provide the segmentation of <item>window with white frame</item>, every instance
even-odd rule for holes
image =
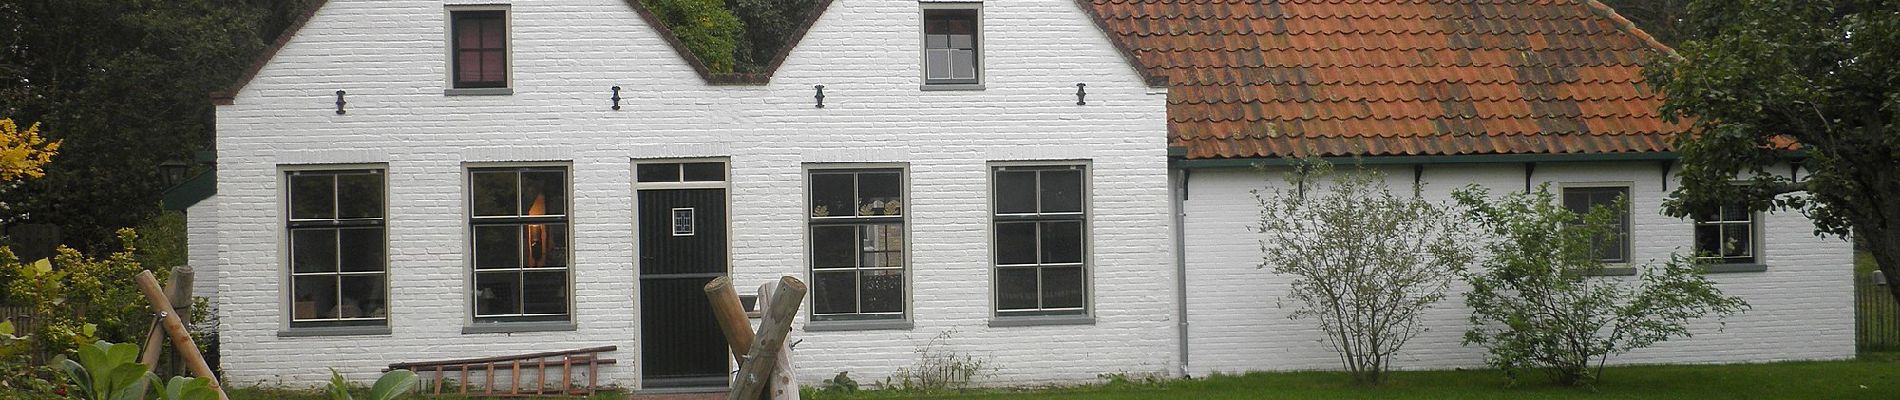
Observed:
[[[897,168],[871,168],[867,169],[814,169],[809,172],[809,216],[808,220],[812,287],[812,315],[814,320],[861,320],[902,319],[905,313],[906,259],[906,228],[903,169]]]
[[[1630,236],[1631,229],[1629,208],[1627,204],[1630,189],[1626,186],[1604,186],[1602,187],[1563,187],[1562,192],[1562,204],[1568,210],[1579,215],[1587,214],[1596,207],[1614,207],[1619,218],[1613,228],[1614,232],[1607,236],[1595,238],[1592,247],[1600,261],[1608,263],[1622,263],[1629,262],[1631,249]]]
[[[469,173],[474,312],[476,322],[568,321],[570,299],[568,173],[566,167],[550,166],[471,168]]]
[[[1695,219],[1695,249],[1698,257],[1706,261],[1718,264],[1752,264],[1757,262],[1755,240],[1757,228],[1755,213],[1751,212],[1742,204],[1721,205],[1716,211],[1697,215]]]
[[[1008,165],[992,167],[993,221],[996,305],[998,316],[1027,315],[1074,315],[1087,313],[1088,272],[1087,171],[1084,165],[1041,165],[1025,166]]]
[[[388,313],[384,192],[385,180],[382,170],[373,169],[302,170],[286,172],[288,202],[286,225],[289,239],[291,327],[386,326]]]
[[[924,33],[924,68],[926,85],[957,84],[980,84],[980,3],[925,3],[923,11]]]

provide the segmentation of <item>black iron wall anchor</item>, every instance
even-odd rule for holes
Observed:
[[[1076,83],[1077,91],[1076,93],[1078,100],[1076,103],[1078,105],[1086,105],[1085,97],[1086,95],[1085,89],[1086,83]]]
[[[815,85],[816,93],[815,97],[816,101],[816,108],[825,108],[824,101],[825,97],[824,90],[824,85]]]
[[[336,98],[335,103],[336,107],[335,114],[340,115],[346,114],[345,107],[347,103],[344,98],[346,92],[342,90],[335,91]]]
[[[612,105],[611,109],[616,111],[621,109],[620,103],[621,99],[620,94],[621,87],[617,86],[611,87],[612,93],[611,99],[612,101]]]

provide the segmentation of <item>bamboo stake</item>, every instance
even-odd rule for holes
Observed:
[[[749,400],[758,399],[772,379],[779,354],[789,333],[794,318],[808,290],[804,283],[794,278],[787,276],[781,278],[770,299],[770,306],[764,313],[760,327],[735,380],[736,387],[728,394],[728,400]]]
[[[726,338],[731,353],[735,362],[743,363],[745,354],[749,350],[754,339],[754,335],[736,290],[727,276],[721,276],[710,281],[704,288],[719,327]]]
[[[212,390],[218,394],[220,400],[229,400],[222,388],[218,379],[204,359],[178,316],[173,312],[160,311],[165,330],[176,350],[190,368],[195,376],[207,379]],[[142,271],[135,278],[139,287],[155,310],[166,310],[172,303],[161,290],[155,276],[149,271]]]
[[[192,289],[193,271],[189,266],[180,266],[173,269],[164,288],[164,292],[168,294],[171,305],[170,311],[175,314],[185,315],[189,309]],[[140,358],[140,363],[146,366],[148,370],[156,372],[158,363],[163,347],[165,339],[161,321],[154,320]]]

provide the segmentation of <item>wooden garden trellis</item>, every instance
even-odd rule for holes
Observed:
[[[616,351],[617,346],[602,346],[581,349],[490,357],[390,364],[387,370],[406,369],[431,378],[424,381],[427,389],[437,395],[442,394],[451,374],[460,374],[454,381],[458,387],[455,394],[494,397],[532,397],[593,395],[598,389],[599,366],[616,364],[616,360],[601,358],[600,353]],[[533,368],[535,374],[533,387],[523,387],[522,371]],[[548,385],[547,375],[549,368],[558,368],[560,372],[558,385]],[[497,371],[507,374],[505,391],[497,387]],[[482,381],[478,392],[470,393],[471,374]],[[576,385],[575,373],[585,372],[587,383],[583,385]]]

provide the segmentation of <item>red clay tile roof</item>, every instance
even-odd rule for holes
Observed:
[[[1657,111],[1662,98],[1644,85],[1640,67],[1648,53],[1668,50],[1596,0],[1087,0],[1111,37],[1150,75],[1168,79],[1169,142],[1193,159],[1299,156],[1602,153],[1670,151],[1669,138],[1687,126],[1665,123]]]

